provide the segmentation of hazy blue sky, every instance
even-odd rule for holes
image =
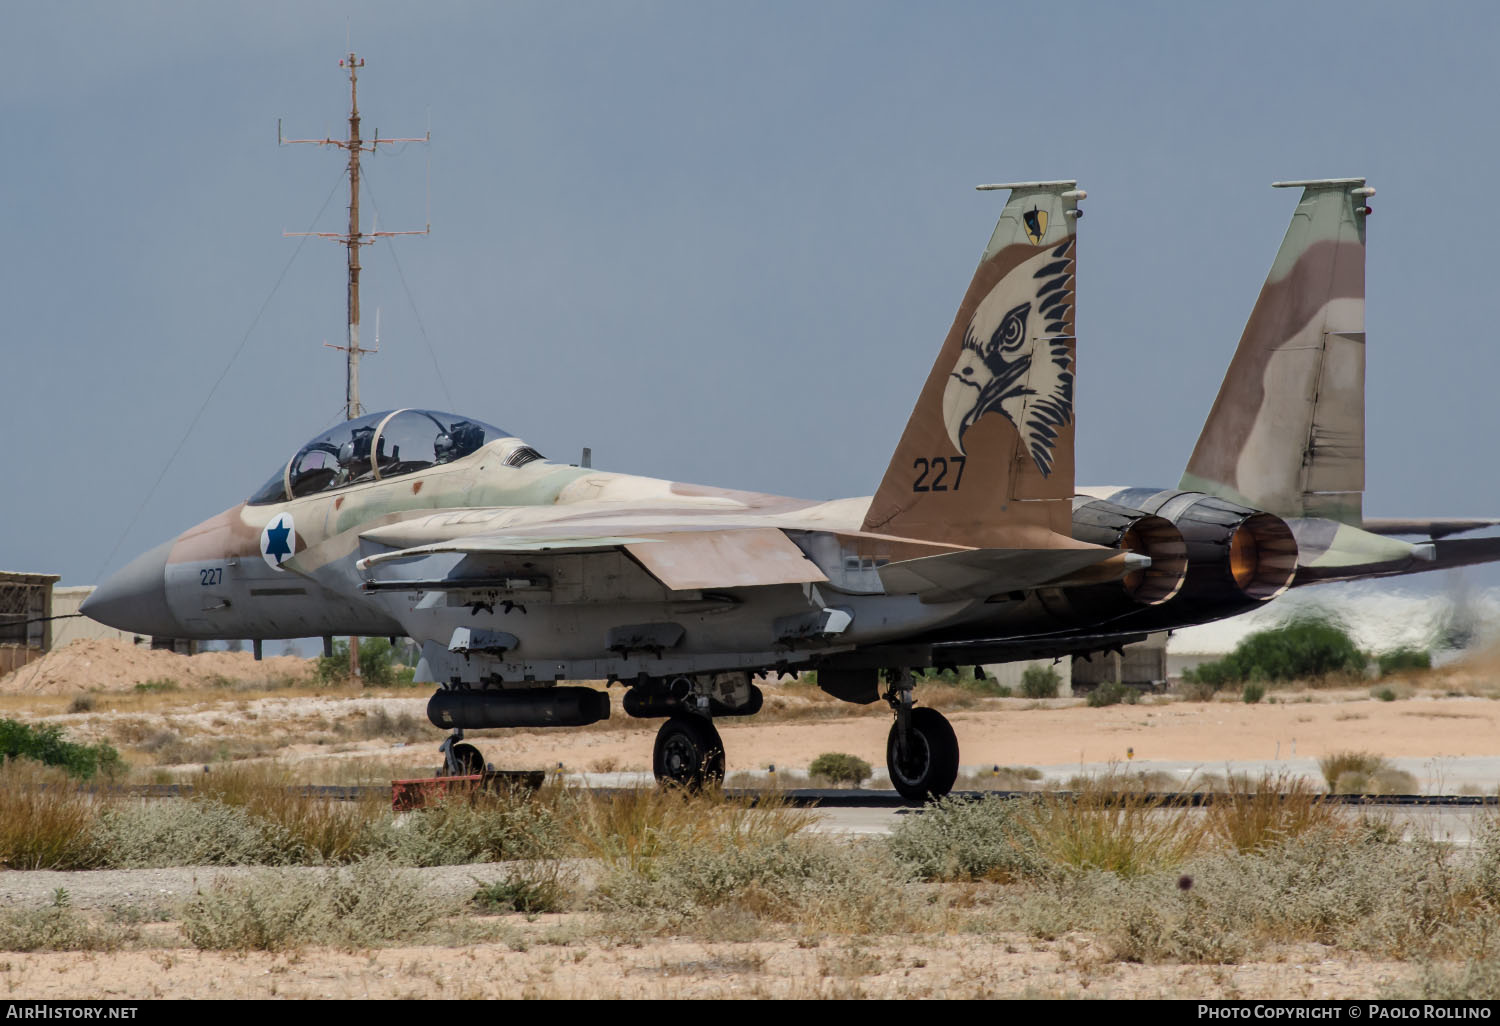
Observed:
[[[1368,241],[1368,512],[1500,514],[1493,453],[1500,430],[1492,284],[1497,265],[1488,179],[1496,165],[1500,6],[1492,3],[646,3],[298,3],[10,3],[0,39],[6,223],[0,245],[5,314],[3,431],[9,470],[0,569],[61,572],[66,583],[92,583],[142,550],[241,500],[341,411],[343,324],[343,250],[329,241],[283,239],[282,230],[339,230],[346,213],[338,151],[275,145],[278,116],[290,137],[344,133],[346,31],[368,64],[360,83],[365,130],[434,140],[366,159],[365,213],[390,230],[422,226],[430,176],[432,236],[379,243],[364,253],[365,340],[380,308],[381,352],[363,364],[366,407],[446,407],[498,424],[566,462],[588,444],[601,468],[818,498],[871,493],[880,477],[1004,199],[971,190],[980,181],[1075,177],[1090,194],[1080,228],[1078,482],[1175,485],[1297,198],[1272,179],[1366,174],[1377,190]],[[168,462],[205,398],[209,406],[174,460]]]

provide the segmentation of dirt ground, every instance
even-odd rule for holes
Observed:
[[[1084,763],[1170,761],[1201,763],[1206,771],[1221,770],[1224,762],[1317,757],[1341,750],[1366,750],[1392,758],[1446,758],[1500,756],[1500,701],[1463,697],[1423,697],[1389,703],[1370,698],[1364,691],[1305,692],[1296,702],[1249,705],[1239,702],[1190,703],[1167,700],[1145,704],[1088,708],[1075,701],[1040,703],[1016,699],[989,700],[977,709],[949,711],[966,766],[1077,766]],[[763,770],[770,766],[798,769],[822,752],[846,752],[883,766],[890,718],[883,714],[840,719],[762,724],[755,719],[718,721],[725,744],[728,771]],[[640,728],[589,732],[509,732],[503,737],[478,736],[474,741],[498,768],[584,768],[615,763],[621,770],[648,770],[655,724],[642,721]]]
[[[319,948],[281,955],[204,953],[187,945],[171,922],[142,925],[143,944],[115,953],[0,953],[0,981],[8,998],[465,997],[833,997],[1013,996],[1318,998],[1372,996],[1414,968],[1309,945],[1273,949],[1263,961],[1231,966],[1136,965],[1104,959],[1079,936],[1044,942],[1018,934],[788,939],[716,944],[669,938],[626,943],[601,940],[582,912],[536,918],[507,917],[503,941],[349,951]],[[966,699],[949,706],[966,767],[1194,763],[1211,773],[1229,762],[1308,759],[1351,748],[1403,759],[1500,760],[1500,703],[1489,697],[1500,674],[1487,662],[1420,678],[1389,702],[1371,697],[1368,687],[1278,692],[1259,704],[1152,697],[1136,705],[1089,708],[1076,700]],[[192,657],[72,646],[0,681],[0,716],[56,722],[78,739],[116,742],[141,777],[187,768],[163,761],[173,749],[150,741],[152,730],[223,751],[254,738],[253,756],[306,764],[309,779],[334,781],[337,766],[358,763],[381,771],[435,764],[440,732],[426,724],[424,692],[324,693],[286,686],[286,679],[306,679],[307,663],[286,658],[255,665],[245,653]],[[882,708],[820,707],[806,695],[766,702],[770,716],[720,721],[730,771],[801,770],[820,752],[847,752],[883,766],[889,716]],[[497,767],[603,772],[648,770],[656,723],[626,720],[617,710],[611,722],[577,730],[480,732],[472,738]],[[244,679],[282,677],[280,692],[234,691],[217,678]],[[172,678],[184,689],[170,694],[134,693],[134,682]],[[87,690],[96,694],[95,708],[70,711],[70,702]],[[6,876],[0,872],[0,908],[8,905]],[[205,887],[214,871],[198,870]]]
[[[1409,966],[1354,956],[1337,957],[1313,944],[1276,950],[1275,961],[1216,966],[1141,965],[1103,959],[1078,937],[1043,942],[1018,934],[940,936],[919,939],[893,937],[715,943],[663,940],[603,945],[569,940],[569,916],[543,916],[505,944],[388,948],[359,952],[319,949],[286,954],[227,954],[178,948],[103,954],[13,954],[0,956],[0,981],[10,999],[253,998],[375,999],[582,998],[1121,998],[1336,999],[1371,996],[1409,973]]]
[[[258,663],[250,652],[209,652],[191,656],[108,640],[79,640],[54,651],[0,678],[0,694],[42,694],[71,695],[92,691],[132,691],[137,684],[168,682],[184,688],[208,686],[223,680],[247,681],[284,679],[307,680],[314,674],[311,660],[286,656],[268,657]]]

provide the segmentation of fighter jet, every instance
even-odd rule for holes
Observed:
[[[86,603],[87,615],[126,630],[184,638],[283,638],[319,635],[407,635],[421,643],[420,678],[438,683],[428,718],[453,732],[442,747],[450,771],[482,769],[482,758],[462,732],[479,728],[589,724],[610,715],[606,693],[562,681],[603,680],[625,689],[622,706],[632,716],[665,718],[655,743],[654,772],[662,780],[692,784],[723,776],[724,751],[713,717],[752,714],[762,703],[757,674],[817,668],[828,690],[862,703],[884,697],[894,711],[887,756],[894,786],[913,799],[947,792],[957,776],[959,753],[953,730],[938,711],[914,706],[912,669],[934,664],[932,647],[912,641],[980,619],[993,596],[1048,589],[1162,601],[1180,587],[1186,569],[1119,546],[1119,525],[1075,536],[1072,521],[1075,244],[1081,191],[1070,181],[997,185],[1012,192],[874,497],[812,501],[659,480],[552,462],[516,435],[473,418],[405,408],[348,421],[301,446],[247,500],[138,558],[102,585]]]
[[[724,748],[713,719],[753,714],[763,703],[757,675],[815,669],[822,689],[852,703],[888,702],[894,714],[886,755],[893,786],[914,801],[948,792],[956,779],[960,749],[943,715],[913,703],[913,669],[1100,650],[1144,637],[1146,632],[1231,615],[1268,601],[1297,583],[1444,566],[1443,553],[1359,531],[1352,523],[1362,482],[1363,182],[1310,183],[1208,425],[1180,489],[1074,489],[1075,237],[1083,192],[1071,181],[994,185],[1011,193],[875,495],[821,502],[684,484],[550,462],[518,436],[471,418],[408,408],[351,420],[303,445],[247,500],[142,556],[102,584],[83,611],[123,630],[187,638],[281,638],[339,634],[410,636],[422,645],[419,678],[437,683],[428,718],[452,732],[441,748],[450,773],[482,769],[483,759],[463,731],[496,727],[585,725],[610,716],[605,693],[564,681],[608,681],[629,716],[662,719],[652,762],[657,779],[692,786],[724,775]],[[1291,407],[1304,428],[1256,433],[1257,416],[1279,430]]]

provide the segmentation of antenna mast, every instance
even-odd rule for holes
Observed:
[[[345,246],[348,252],[347,309],[347,328],[346,345],[329,347],[345,351],[347,357],[345,419],[354,419],[363,413],[359,395],[359,364],[361,354],[378,351],[378,339],[376,349],[361,348],[359,338],[360,316],[359,279],[361,269],[359,247],[371,245],[377,238],[401,235],[424,235],[430,233],[430,223],[421,231],[361,231],[359,210],[360,153],[374,152],[379,145],[412,142],[430,143],[430,131],[423,137],[399,138],[380,138],[377,131],[374,139],[362,139],[360,133],[360,117],[357,101],[357,73],[366,63],[352,51],[338,63],[348,70],[350,89],[349,133],[347,139],[284,139],[281,135],[281,123],[278,119],[278,143],[330,145],[344,149],[348,153],[349,201],[348,231],[344,233],[313,232],[283,233],[287,237],[310,235],[332,239]]]

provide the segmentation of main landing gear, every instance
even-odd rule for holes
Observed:
[[[909,802],[920,803],[949,794],[956,782],[959,765],[959,747],[953,728],[944,716],[933,708],[914,708],[913,679],[909,670],[904,669],[892,672],[890,687],[885,697],[897,716],[888,736],[887,761],[890,778],[895,789]]]
[[[695,790],[704,786],[722,783],[725,771],[724,747],[718,731],[710,719],[693,713],[679,713],[669,718],[660,728],[655,742],[653,758],[653,772],[657,782]]]

